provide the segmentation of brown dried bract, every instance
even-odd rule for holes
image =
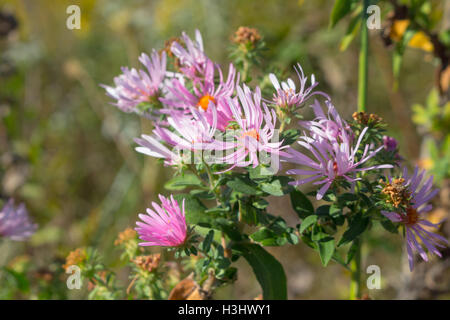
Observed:
[[[115,240],[114,245],[120,245],[128,241],[136,238],[137,233],[134,229],[130,228],[128,228],[118,234],[118,238]]]
[[[69,254],[66,258],[66,262],[63,266],[63,267],[66,271],[70,266],[80,264],[85,261],[87,257],[86,252],[85,250],[81,248],[77,248],[76,250],[70,252]]]
[[[238,29],[235,33],[233,38],[232,39],[233,42],[237,44],[245,44],[249,43],[254,44],[261,40],[261,36],[256,28],[253,28],[241,26]]]
[[[382,122],[383,120],[384,119],[375,114],[370,114],[363,112],[354,112],[352,116],[355,121],[363,125],[367,125],[369,124],[376,125]]]
[[[206,300],[206,295],[201,288],[192,278],[190,275],[189,277],[179,282],[172,290],[169,295],[168,300]]]
[[[406,206],[409,204],[410,194],[407,188],[404,184],[405,180],[404,178],[396,178],[398,179],[393,179],[392,183],[381,181],[379,182],[385,185],[381,192],[389,197],[386,200],[387,203],[392,203],[393,206],[397,208],[401,205]]]
[[[155,254],[143,256],[138,256],[134,259],[131,261],[134,263],[141,269],[146,271],[151,272],[156,269],[159,265],[160,260],[162,256],[158,253],[159,254]]]

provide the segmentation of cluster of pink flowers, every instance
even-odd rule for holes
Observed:
[[[365,142],[368,126],[356,132],[343,120],[325,93],[314,90],[318,84],[313,75],[310,79],[310,85],[300,65],[295,68],[299,82],[298,88],[291,78],[280,83],[274,73],[268,76],[275,90],[271,99],[263,99],[259,86],[252,91],[246,84],[240,84],[240,76],[233,64],[229,65],[227,78],[223,73],[222,69],[205,54],[201,33],[196,30],[195,41],[183,32],[180,41],[174,41],[170,47],[171,54],[175,59],[176,71],[166,71],[166,54],[153,51],[150,58],[143,53],[139,61],[146,67],[146,71],[123,68],[123,74],[114,79],[115,87],[104,86],[109,96],[116,100],[115,105],[123,111],[142,113],[138,106],[142,103],[160,103],[157,112],[159,117],[153,117],[154,128],[151,135],[143,135],[134,141],[139,145],[135,150],[146,155],[163,159],[166,166],[175,166],[192,163],[191,152],[200,152],[199,161],[205,162],[204,154],[215,152],[214,162],[224,165],[222,173],[237,167],[256,167],[262,163],[260,154],[269,154],[277,163],[280,159],[303,167],[287,170],[286,174],[303,176],[290,184],[300,185],[310,182],[318,186],[317,199],[322,199],[335,182],[345,181],[353,185],[359,180],[358,173],[364,171],[393,168],[391,164],[367,164],[380,150],[395,151],[397,146],[396,139],[385,136],[382,145],[377,147]],[[440,255],[436,248],[445,239],[422,228],[438,226],[420,218],[421,214],[430,210],[432,206],[425,204],[436,194],[431,189],[432,179],[428,180],[421,189],[417,191],[423,176],[416,171],[411,178],[405,173],[406,185],[411,193],[411,203],[405,212],[382,212],[391,220],[405,225],[408,251],[412,269],[412,251],[417,250],[424,260],[428,257],[416,238],[417,236],[430,252]],[[184,201],[181,208],[172,196],[168,199],[160,195],[161,205],[153,203],[154,210],[147,209],[147,215],[138,215],[143,222],[137,222],[137,230],[144,246],[169,246],[176,247],[184,245],[188,236],[184,207]],[[279,140],[279,113],[293,113],[311,97],[317,95],[325,98],[325,113],[322,105],[316,99],[311,106],[315,115],[313,121],[300,121],[300,125],[304,130],[297,143],[304,150],[298,151]]]
[[[365,167],[360,167],[366,162],[378,153],[383,147],[383,146],[371,151],[371,145],[367,144],[364,146],[362,155],[357,153],[361,146],[361,142],[368,129],[364,128],[356,140],[353,131],[340,116],[330,101],[326,101],[327,111],[326,115],[317,100],[312,106],[316,117],[313,121],[301,121],[300,123],[307,131],[299,139],[298,144],[309,152],[309,156],[292,148],[288,150],[289,156],[285,158],[286,161],[304,166],[307,169],[292,169],[287,171],[287,174],[300,175],[309,175],[310,177],[290,182],[294,185],[301,185],[312,181],[316,185],[322,185],[317,194],[317,199],[321,200],[332,184],[338,179],[344,179],[351,183],[361,179],[356,177],[357,172],[379,169],[392,168],[393,166],[389,164],[376,165]]]

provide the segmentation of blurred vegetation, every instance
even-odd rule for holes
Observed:
[[[111,84],[113,77],[120,73],[120,66],[137,66],[140,52],[150,52],[151,48],[162,48],[166,40],[185,31],[191,35],[197,27],[203,34],[205,46],[209,56],[223,65],[229,61],[228,47],[233,33],[241,25],[258,28],[268,46],[262,64],[292,75],[292,65],[299,61],[307,74],[314,73],[321,90],[329,94],[340,113],[348,118],[356,110],[358,62],[358,38],[344,45],[345,51],[341,51],[343,37],[349,32],[346,23],[338,23],[334,29],[329,29],[329,20],[334,2],[322,0],[213,1],[203,0],[81,0],[76,2],[68,0],[0,0],[1,13],[12,14],[18,25],[0,39],[0,194],[2,201],[11,196],[26,203],[32,217],[39,223],[39,230],[27,243],[0,242],[0,282],[12,284],[8,286],[0,285],[0,298],[28,298],[57,299],[86,297],[87,285],[81,290],[68,290],[65,283],[67,277],[62,266],[68,253],[78,247],[94,246],[104,254],[107,263],[117,268],[123,265],[113,243],[119,232],[134,224],[138,213],[143,211],[161,190],[170,173],[153,159],[134,152],[132,138],[150,131],[149,124],[138,117],[122,113],[112,106],[99,84]],[[371,30],[370,37],[368,112],[376,113],[385,119],[389,126],[390,134],[397,139],[403,156],[414,161],[449,159],[450,144],[447,137],[443,148],[434,151],[432,141],[424,154],[421,149],[421,141],[449,130],[449,106],[442,107],[435,91],[435,73],[440,63],[428,52],[418,48],[404,51],[397,91],[393,90],[395,80],[392,72],[391,53],[381,37],[382,30]],[[289,279],[289,298],[294,299],[346,298],[347,278],[340,267],[331,265],[325,272],[317,255],[300,244],[270,250],[283,264]],[[401,284],[402,242],[398,238],[384,235],[380,238],[376,229],[367,241],[370,251],[363,249],[364,266],[376,264],[382,267],[382,289],[369,292],[374,298],[395,298]],[[261,293],[247,265],[242,264],[236,285],[222,289],[217,296],[252,299]],[[431,13],[437,17],[433,29],[443,30],[449,27],[449,2],[429,0]],[[75,3],[81,7],[81,30],[66,29],[66,7]],[[278,198],[271,201],[271,211],[280,214],[289,222],[296,223],[295,215],[285,204],[286,200]],[[449,178],[448,161],[437,175],[441,182]],[[388,20],[389,2],[380,2],[383,22]],[[125,272],[121,281],[129,281]]]

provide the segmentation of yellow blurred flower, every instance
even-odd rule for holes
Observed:
[[[410,40],[408,44],[409,47],[421,49],[427,52],[433,52],[434,47],[428,36],[422,31],[417,31]],[[401,40],[405,32],[410,24],[410,20],[406,19],[400,20],[395,20],[392,25],[389,35],[392,40],[397,41]]]

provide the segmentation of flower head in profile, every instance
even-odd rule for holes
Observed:
[[[405,228],[406,232],[406,245],[410,270],[412,271],[414,266],[414,253],[417,251],[424,261],[428,261],[428,256],[424,248],[425,247],[429,253],[442,257],[437,247],[444,248],[448,246],[448,241],[443,237],[435,233],[430,231],[430,229],[438,229],[442,221],[436,224],[430,222],[424,219],[424,215],[432,209],[432,205],[428,203],[438,192],[438,189],[432,189],[433,176],[432,176],[424,182],[425,170],[421,171],[416,167],[413,174],[409,175],[406,167],[404,167],[402,177],[394,179],[390,177],[381,192],[387,196],[387,202],[394,206],[396,210],[388,211],[382,211],[381,213],[393,222],[402,224]]]
[[[194,42],[184,31],[182,34],[180,41],[173,41],[171,45],[171,52],[176,56],[179,61],[180,67],[181,72],[187,76],[192,79],[204,76],[209,59],[204,52],[203,41],[200,31],[196,29],[195,34],[195,38]]]
[[[325,114],[318,100],[315,100],[311,107],[314,111],[315,117],[313,121],[300,121],[299,124],[309,131],[312,137],[318,141],[326,140],[332,143],[336,142],[339,143],[344,141],[353,142],[354,134],[350,127],[344,119],[343,120],[330,100],[325,102],[328,111]]]
[[[115,87],[104,85],[100,85],[105,88],[108,95],[116,101],[114,104],[120,109],[125,112],[135,112],[140,113],[137,107],[140,103],[151,102],[157,100],[162,89],[163,82],[166,76],[166,53],[162,51],[161,55],[157,52],[154,49],[150,57],[144,53],[140,56],[139,60],[147,71],[132,68],[122,67],[122,74],[114,79]]]
[[[139,236],[142,241],[139,245],[144,246],[161,246],[176,247],[182,245],[185,241],[187,237],[187,227],[185,218],[184,199],[181,208],[178,203],[171,194],[170,199],[160,195],[159,196],[162,205],[152,202],[153,210],[149,208],[147,210],[147,214],[139,214],[139,218],[143,221],[136,222],[137,226],[135,230],[138,232]]]
[[[387,168],[392,168],[392,165],[386,164],[363,167],[361,166],[378,153],[384,147],[382,146],[375,150],[369,151],[370,145],[365,145],[361,156],[357,154],[364,136],[368,128],[365,128],[361,133],[355,145],[350,141],[348,135],[344,134],[341,141],[323,139],[319,140],[307,135],[302,136],[298,142],[303,147],[312,154],[312,158],[291,148],[287,152],[291,155],[284,160],[293,163],[302,165],[307,167],[307,169],[289,169],[286,174],[303,175],[308,175],[310,177],[291,182],[292,185],[299,185],[314,181],[313,184],[318,185],[322,185],[317,194],[317,199],[321,200],[332,184],[338,179],[342,178],[351,183],[361,179],[355,177],[357,172]],[[324,132],[318,132],[314,129],[313,133],[324,136]],[[315,125],[311,128],[317,128]]]
[[[285,81],[279,82],[277,78],[273,73],[269,74],[269,78],[276,91],[273,96],[271,103],[285,109],[295,109],[301,106],[308,99],[312,96],[318,94],[326,97],[329,101],[329,97],[325,93],[313,90],[318,84],[315,80],[314,74],[311,77],[311,85],[307,87],[308,77],[306,77],[300,64],[299,63],[297,68],[294,66],[296,72],[299,79],[299,86],[298,91],[293,80],[289,78]]]
[[[245,167],[251,165],[255,168],[260,162],[260,157],[263,153],[277,156],[286,154],[281,150],[288,147],[282,145],[283,141],[278,141],[278,132],[276,128],[277,120],[275,110],[269,110],[264,102],[262,102],[260,90],[258,86],[253,94],[245,84],[242,89],[238,85],[237,90],[239,100],[228,99],[228,105],[233,114],[235,125],[231,126],[234,140],[226,144],[226,149],[232,149],[232,152],[223,157],[220,161],[224,163],[233,164],[229,170],[235,167]]]
[[[13,199],[10,199],[3,207],[0,212],[0,237],[5,237],[15,241],[22,241],[31,236],[35,232],[37,228],[37,224],[32,223],[29,216],[28,212],[23,203],[16,207],[15,208]]]

